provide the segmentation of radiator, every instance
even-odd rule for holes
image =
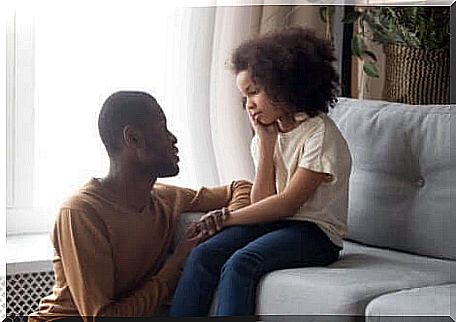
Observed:
[[[1,319],[5,316],[6,310],[6,283],[5,278],[4,276],[0,276],[0,319]]]
[[[6,317],[18,316],[26,316],[32,312],[37,311],[39,302],[43,297],[52,293],[52,288],[54,285],[54,276],[53,271],[46,271],[42,272],[35,272],[7,275],[6,277]],[[5,291],[1,289],[2,296],[5,292]]]

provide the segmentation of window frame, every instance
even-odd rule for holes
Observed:
[[[6,170],[6,202],[7,236],[12,235],[49,232],[50,228],[49,223],[52,216],[47,210],[34,208],[35,163],[35,83],[35,54],[34,50],[35,40],[34,20],[32,11],[24,6],[19,6],[9,11],[6,23],[6,142],[7,149]]]

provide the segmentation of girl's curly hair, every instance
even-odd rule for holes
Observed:
[[[273,102],[286,105],[292,113],[305,112],[311,117],[317,115],[319,111],[327,113],[329,108],[334,106],[337,101],[336,97],[339,89],[339,77],[333,65],[335,59],[332,46],[329,42],[316,36],[312,30],[296,27],[293,27],[259,36],[243,43],[233,51],[231,59],[231,70],[236,74],[242,71],[248,71],[253,81],[264,90]]]

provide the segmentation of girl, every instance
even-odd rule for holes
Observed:
[[[242,44],[232,53],[232,69],[236,75],[236,82],[243,98],[243,103],[255,133],[251,146],[252,156],[257,170],[251,193],[251,205],[230,213],[225,209],[208,213],[200,221],[201,230],[209,238],[194,249],[188,259],[173,299],[170,312],[172,316],[203,316],[208,314],[214,291],[218,288],[218,299],[214,314],[221,316],[255,315],[256,286],[263,275],[274,270],[299,267],[328,265],[337,260],[342,246],[342,239],[346,232],[348,184],[351,165],[351,158],[346,142],[337,127],[327,115],[328,108],[335,105],[338,86],[338,76],[332,64],[335,59],[330,44],[316,36],[311,31],[299,28],[291,28],[286,30],[258,37]]]

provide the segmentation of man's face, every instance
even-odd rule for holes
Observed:
[[[179,171],[178,163],[179,159],[177,155],[178,151],[175,145],[177,141],[176,137],[167,129],[166,119],[162,110],[158,105],[151,107],[151,111],[145,120],[145,126],[143,130],[144,144],[143,148],[138,149],[137,153],[138,161],[144,168],[146,173],[158,177],[168,177],[177,175]]]

